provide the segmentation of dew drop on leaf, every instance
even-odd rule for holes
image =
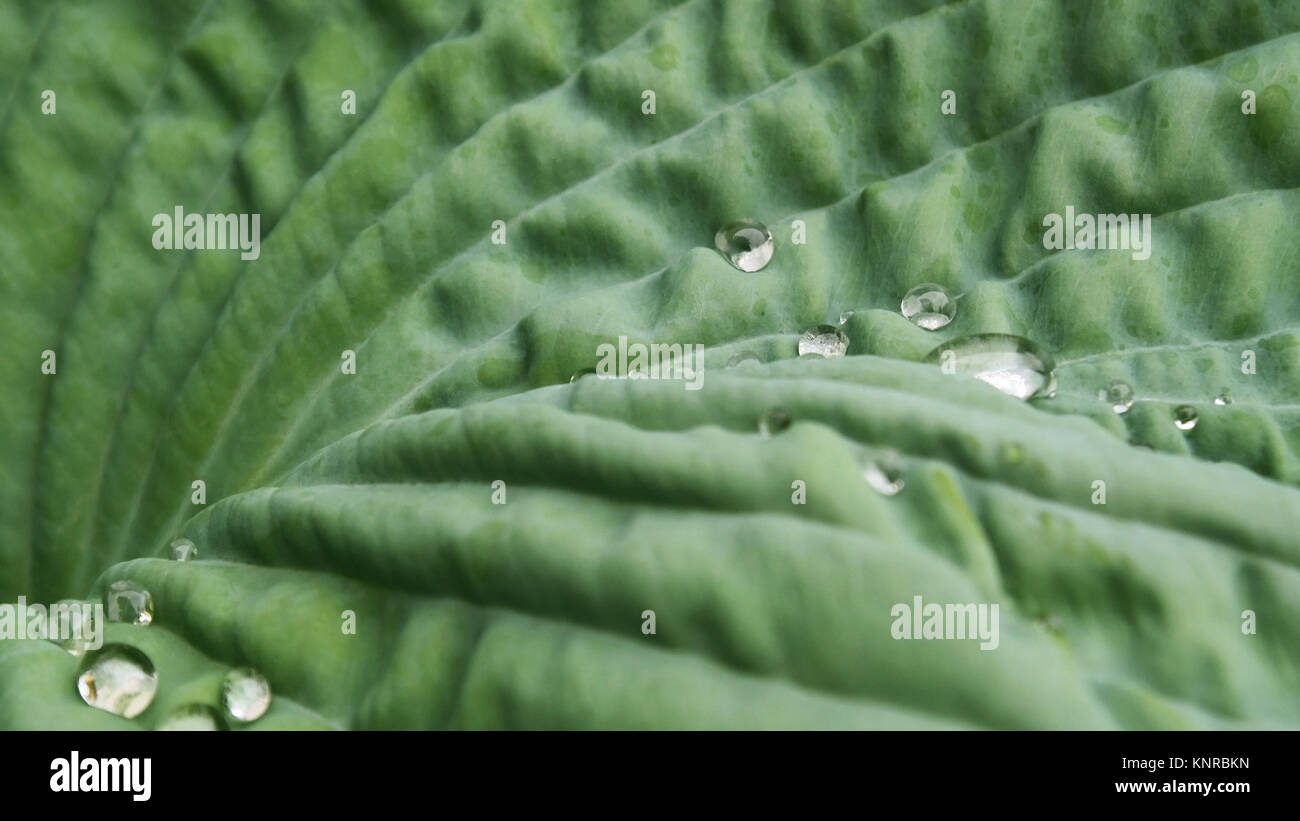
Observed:
[[[144,587],[130,580],[120,580],[110,584],[104,593],[104,602],[107,621],[144,626],[151,624],[154,613],[154,607],[151,595]]]
[[[798,345],[799,356],[815,355],[827,358],[844,356],[848,346],[848,338],[843,332],[833,326],[824,324],[806,330],[800,339]]]
[[[77,682],[78,690],[82,698],[88,706],[128,718],[133,718],[145,710],[152,701],[157,689],[157,673],[151,660],[140,650],[125,644],[109,644],[87,654],[81,664]]]
[[[760,434],[764,437],[770,437],[788,428],[792,421],[788,412],[780,408],[775,408],[766,412],[759,418],[758,427]]]
[[[943,286],[932,283],[922,283],[909,290],[901,302],[901,314],[914,324],[926,330],[936,330],[949,324],[955,318],[957,302]]]
[[[170,547],[174,560],[182,562],[197,559],[199,555],[198,550],[193,541],[183,538],[174,540],[170,543]]]
[[[1053,359],[1042,348],[1030,340],[1014,335],[991,333],[974,335],[951,341],[931,351],[925,361],[940,365],[947,372],[972,376],[991,385],[1004,393],[1022,399],[1050,396],[1057,390]]]
[[[1110,404],[1115,414],[1124,414],[1131,408],[1134,402],[1134,391],[1129,384],[1121,380],[1113,380],[1098,391],[1098,398]]]
[[[234,669],[227,673],[222,682],[221,693],[221,700],[223,708],[229,716],[241,722],[251,722],[261,717],[268,709],[271,699],[270,685],[266,678],[255,670],[247,667]]]
[[[890,451],[871,453],[863,457],[863,477],[872,489],[885,496],[894,496],[904,488],[902,459],[897,453]]]
[[[731,262],[734,267],[746,272],[755,272],[765,267],[773,257],[774,243],[770,230],[763,224],[751,219],[741,219],[727,223],[715,234],[715,244],[720,253]]]
[[[226,724],[219,712],[213,707],[207,704],[191,703],[180,706],[173,711],[155,728],[159,731],[218,731],[226,729]]]

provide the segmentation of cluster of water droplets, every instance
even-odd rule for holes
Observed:
[[[1007,394],[1024,400],[1055,397],[1057,388],[1054,359],[1039,345],[1025,337],[998,333],[980,333],[954,339],[932,350],[924,361],[939,365],[945,373],[971,375]],[[717,233],[714,241],[719,252],[735,267],[748,273],[760,270],[771,261],[775,247],[770,229],[754,219],[739,219],[726,224]],[[955,320],[959,301],[945,286],[925,281],[909,289],[900,302],[900,313],[906,320],[927,331],[940,330]],[[850,340],[839,327],[847,324],[856,311],[847,309],[838,315],[838,326],[825,324],[808,328],[799,339],[797,349],[800,357],[842,358],[847,352]],[[903,488],[901,461],[897,453],[883,452],[865,456],[863,475],[869,485],[882,494],[893,495]],[[1116,378],[1097,389],[1098,399],[1107,403],[1116,414],[1127,414],[1137,398],[1131,384]],[[761,416],[757,424],[761,436],[770,437],[790,426],[791,416],[783,409],[773,408]],[[1199,413],[1190,405],[1178,405],[1173,412],[1174,425],[1187,433],[1196,427]],[[733,356],[727,368],[759,359],[751,353]],[[1232,400],[1226,389],[1213,399],[1215,405],[1229,405]]]
[[[1132,408],[1136,399],[1135,392],[1129,383],[1117,379],[1109,382],[1098,390],[1097,398],[1109,404],[1116,414],[1125,414]],[[1173,423],[1177,429],[1185,433],[1195,429],[1199,421],[1199,413],[1194,405],[1188,404],[1180,404],[1175,406],[1172,413]],[[1225,406],[1233,403],[1229,390],[1225,389],[1213,398],[1213,404],[1217,406]]]
[[[76,684],[83,701],[91,707],[130,719],[142,714],[152,703],[158,689],[158,673],[152,661],[145,652],[129,644],[112,642],[93,650],[86,638],[66,637],[55,642],[73,655],[81,657]],[[271,703],[271,689],[265,677],[251,667],[229,670],[222,680],[218,697],[220,709],[208,704],[193,702],[174,707],[157,725],[158,730],[224,730],[231,722],[250,723],[264,715]],[[122,579],[107,585],[103,596],[104,614],[109,622],[146,627],[154,621],[154,604],[150,592],[136,581]],[[175,539],[169,546],[172,557],[179,562],[197,560],[199,551],[191,539]],[[72,636],[85,636],[89,633],[82,621],[81,601],[66,600],[59,603],[68,606]]]

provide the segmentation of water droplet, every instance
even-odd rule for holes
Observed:
[[[268,709],[271,699],[270,683],[260,673],[250,668],[236,668],[227,673],[222,683],[221,694],[222,706],[230,716],[241,722],[251,722],[261,717]]]
[[[1098,391],[1098,398],[1110,404],[1115,414],[1124,414],[1131,408],[1134,402],[1134,393],[1132,387],[1127,383],[1121,380],[1114,380]]]
[[[176,708],[155,728],[159,731],[218,731],[226,729],[226,723],[218,711],[210,705],[197,703],[189,703]]]
[[[1032,341],[1015,335],[991,333],[973,335],[949,342],[931,351],[925,361],[939,364],[945,373],[957,373],[973,376],[1014,397],[1025,399],[1052,395],[1056,389],[1054,362],[1049,354]]]
[[[199,558],[199,553],[194,543],[188,539],[181,538],[175,540],[170,543],[170,547],[173,557],[177,561],[187,561]]]
[[[152,597],[144,587],[130,580],[119,580],[109,585],[104,596],[107,621],[143,625],[149,625],[152,621],[154,610]]]
[[[776,408],[768,411],[760,417],[758,425],[760,434],[764,437],[770,437],[788,428],[792,421],[788,412],[780,408]]]
[[[1196,427],[1198,420],[1198,415],[1196,409],[1188,405],[1183,405],[1176,408],[1174,412],[1174,418],[1175,424],[1179,430],[1186,432],[1191,430]]]
[[[1224,406],[1232,403],[1232,399],[1228,391],[1225,388],[1214,400],[1214,405]]]
[[[903,489],[905,483],[903,477],[903,466],[901,458],[896,452],[890,451],[866,454],[863,461],[863,477],[873,489],[885,496],[893,496]]]
[[[596,373],[595,368],[585,368],[574,373],[569,380],[571,384],[575,383],[582,379],[585,376]]]
[[[127,718],[134,718],[149,706],[157,690],[157,673],[150,659],[140,650],[124,644],[108,644],[87,654],[82,662],[77,682],[79,694],[89,706]]]
[[[751,219],[741,219],[727,223],[715,234],[715,246],[738,269],[748,272],[754,272],[762,269],[769,263],[774,251],[774,244],[772,234],[764,224]]]
[[[1039,617],[1036,620],[1044,629],[1057,635],[1063,635],[1063,624],[1060,618],[1053,614],[1044,614]]]
[[[751,352],[742,352],[730,358],[726,365],[727,369],[749,364],[762,364],[762,360],[755,354]]]
[[[90,648],[92,643],[89,637],[94,628],[93,619],[93,611],[88,610],[89,606],[78,600],[72,599],[66,599],[58,601],[50,610],[48,616],[49,622],[47,626],[51,641],[74,656],[81,656]]]
[[[804,332],[798,343],[798,352],[800,356],[815,355],[828,358],[843,356],[847,350],[848,338],[843,332],[833,326],[824,324],[811,328]]]
[[[955,316],[957,306],[956,301],[943,286],[932,283],[924,283],[911,288],[901,301],[901,311],[903,316],[919,327],[928,330],[936,330],[949,324]]]
[[[849,319],[857,312],[853,310],[849,310],[840,314],[838,321],[840,325],[846,324]]]

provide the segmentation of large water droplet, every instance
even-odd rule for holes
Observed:
[[[736,268],[751,273],[760,270],[768,264],[774,252],[774,244],[772,234],[764,224],[751,219],[742,219],[727,223],[715,234],[715,246]]]
[[[836,327],[826,324],[807,329],[798,342],[798,352],[800,356],[816,355],[828,358],[844,356],[848,345],[848,337]]]
[[[1198,415],[1196,410],[1191,406],[1187,405],[1177,406],[1174,412],[1174,419],[1176,427],[1180,430],[1185,432],[1191,430],[1196,427],[1198,420]]]
[[[1004,393],[1022,399],[1051,395],[1056,389],[1054,362],[1049,354],[1031,340],[1012,335],[992,333],[973,335],[952,341],[935,349],[926,357],[926,361],[939,364],[943,373],[956,373],[969,375],[988,383]]]
[[[172,711],[155,729],[159,731],[218,731],[226,729],[226,725],[220,713],[211,705],[196,703],[189,703],[181,706]]]
[[[192,541],[184,538],[174,540],[170,543],[170,547],[173,557],[177,561],[186,561],[197,559],[199,555],[198,549]]]
[[[770,437],[788,428],[792,421],[788,412],[780,408],[775,408],[768,411],[761,416],[758,423],[759,433],[764,437]]]
[[[957,302],[943,286],[933,283],[923,283],[910,289],[901,302],[902,315],[916,325],[927,330],[936,330],[949,324],[955,316]]]
[[[893,496],[902,490],[905,483],[903,477],[904,468],[901,457],[894,451],[883,451],[863,455],[863,477],[871,488],[885,496]]]
[[[270,683],[258,672],[250,668],[236,668],[227,673],[222,682],[221,696],[222,706],[231,717],[242,722],[251,722],[261,717],[268,709],[271,699]]]
[[[119,580],[109,585],[105,592],[104,601],[107,621],[141,625],[149,625],[152,621],[154,610],[152,597],[144,587],[130,580]]]
[[[1098,398],[1106,402],[1112,406],[1112,410],[1117,414],[1124,414],[1131,408],[1134,402],[1134,393],[1132,387],[1127,383],[1121,380],[1114,380],[1098,391]]]
[[[149,706],[157,690],[157,673],[150,659],[140,650],[124,644],[108,644],[97,650],[89,652],[82,661],[77,683],[79,693],[88,706],[128,718],[134,718]]]

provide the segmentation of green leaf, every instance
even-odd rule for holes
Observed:
[[[153,626],[110,625],[107,639],[138,645],[160,671],[155,703],[131,722],[85,706],[74,687],[78,660],[50,642],[0,640],[0,728],[154,728],[174,705],[215,701],[223,670],[251,664],[272,682],[273,708],[249,728],[1300,728],[1300,237],[1300,8],[1289,2],[1226,0],[1189,17],[1178,0],[1019,3],[1015,0],[488,2],[55,4],[30,0],[1,7],[0,190],[0,601],[97,600],[107,582],[131,578],[153,593]],[[1058,394],[1026,404],[920,361],[959,336],[1008,332],[1034,340],[1057,360]],[[151,219],[180,205],[188,213],[260,213],[261,252],[155,250]],[[1081,213],[1152,214],[1152,254],[1044,248],[1043,217],[1070,207]],[[704,345],[703,383],[578,378],[617,340]],[[1000,642],[894,640],[892,607],[923,601],[1000,605]],[[714,230],[740,216],[771,227],[777,253],[760,273],[740,273],[712,248]],[[938,282],[960,296],[955,321],[931,333],[900,317],[898,301],[917,282]],[[798,335],[847,311],[848,357],[829,362],[796,355]],[[872,490],[861,465],[886,450],[898,454],[906,485],[893,497]],[[1096,392],[1113,378],[1131,383],[1138,401],[1121,417]],[[758,435],[757,419],[780,407],[794,423],[769,438]],[[199,561],[171,562],[167,544],[182,535],[199,545]],[[1172,424],[1179,405],[1198,410],[1192,431]],[[957,114],[940,113],[942,91],[955,91]],[[356,115],[341,112],[342,91],[356,92]],[[44,90],[57,93],[57,113],[41,113]],[[57,373],[41,373],[44,350],[57,353]]]

